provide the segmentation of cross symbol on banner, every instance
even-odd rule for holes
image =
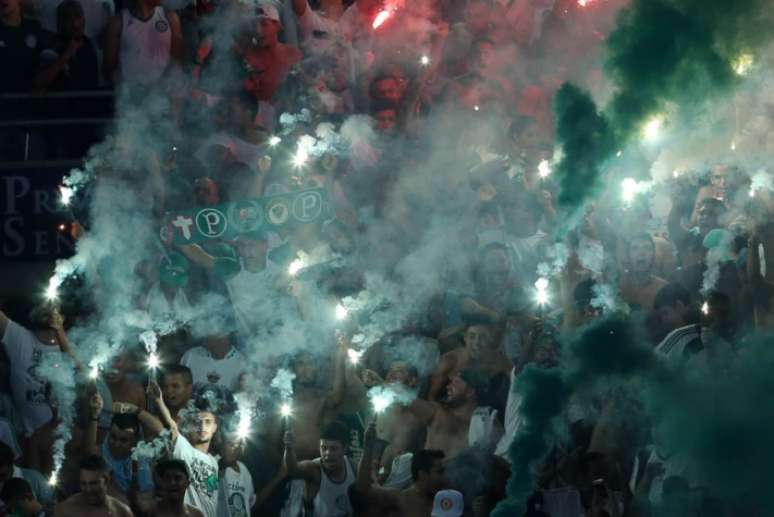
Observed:
[[[193,225],[193,219],[180,215],[172,221],[172,225],[180,229],[183,235],[186,240],[191,240],[191,228]]]

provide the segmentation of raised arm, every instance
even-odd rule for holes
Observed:
[[[98,441],[98,429],[99,417],[102,411],[104,402],[99,392],[95,392],[91,397],[89,405],[89,419],[88,424],[83,435],[83,449],[87,455],[101,455],[101,452]]]
[[[159,386],[155,381],[151,381],[148,386],[148,398],[153,401],[158,409],[160,417],[160,424],[169,429],[171,434],[170,438],[170,442],[173,448],[178,438],[179,432],[178,427],[165,403]]]
[[[451,351],[442,356],[436,369],[431,376],[430,381],[430,386],[428,394],[428,399],[432,401],[437,401],[442,398],[444,386],[447,384],[449,376],[457,365],[457,356],[455,352]]]
[[[295,433],[291,430],[286,430],[284,437],[284,444],[285,448],[283,461],[287,476],[292,479],[303,479],[307,481],[315,481],[319,482],[320,470],[317,465],[310,461],[298,461],[295,452]]]
[[[411,404],[407,406],[408,410],[424,424],[422,425],[428,425],[433,419],[440,408],[439,404],[435,402],[417,398]]]

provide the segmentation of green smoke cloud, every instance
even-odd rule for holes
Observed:
[[[521,515],[524,511],[527,499],[535,489],[535,469],[539,468],[553,444],[550,438],[555,419],[565,411],[572,394],[592,387],[597,382],[616,378],[628,381],[645,374],[653,376],[660,370],[660,363],[656,360],[653,350],[645,345],[640,326],[633,320],[621,315],[613,315],[608,318],[597,320],[580,330],[576,337],[564,345],[563,367],[547,370],[531,366],[522,372],[515,387],[522,396],[520,413],[523,423],[510,446],[508,452],[512,467],[512,473],[507,485],[508,497],[492,512],[494,517]]]
[[[634,0],[629,8],[620,13],[616,28],[608,39],[605,71],[616,93],[601,116],[589,95],[570,85],[564,85],[555,98],[558,143],[564,147],[564,159],[557,169],[557,177],[562,190],[559,199],[560,206],[567,212],[573,213],[601,187],[605,163],[637,133],[648,118],[673,105],[681,109],[691,109],[702,105],[730,89],[738,81],[733,65],[742,53],[754,53],[771,39],[772,5],[771,0]]]

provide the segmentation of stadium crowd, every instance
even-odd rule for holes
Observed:
[[[575,79],[602,96],[608,87],[600,70],[601,42],[621,2],[597,0],[423,0],[414,2],[285,0],[281,3],[220,0],[0,0],[0,94],[64,92],[104,89],[116,91],[115,125],[85,159],[91,183],[77,183],[70,213],[77,255],[104,247],[99,266],[67,279],[49,299],[32,292],[34,307],[6,305],[0,313],[3,367],[0,415],[0,496],[4,516],[114,516],[486,516],[504,499],[514,460],[513,438],[530,426],[517,384],[526,370],[562,368],[565,341],[593,322],[614,313],[639,322],[643,341],[662,361],[720,377],[731,375],[747,335],[771,328],[774,200],[767,188],[754,189],[749,171],[733,157],[669,179],[662,188],[626,199],[604,195],[587,204],[569,227],[556,200],[562,193],[550,170],[555,161],[551,100],[562,82]],[[534,469],[534,491],[522,515],[551,517],[755,515],[704,490],[690,466],[654,446],[654,431],[627,391],[608,387],[574,400],[557,422],[550,452]],[[308,191],[323,192],[320,216],[218,236],[171,217]],[[73,364],[78,380],[66,388],[38,368],[46,359]],[[4,127],[0,158],[13,159],[20,138]],[[97,365],[81,351],[95,341],[112,343]],[[156,329],[158,365],[149,366],[145,327]],[[61,459],[56,452],[65,413],[73,413]],[[139,311],[154,325],[126,323]],[[91,289],[118,301],[108,309]],[[144,223],[161,237],[136,235]],[[380,408],[380,393],[393,398]],[[177,323],[158,331],[158,321]]]

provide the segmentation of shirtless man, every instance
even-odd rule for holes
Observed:
[[[145,408],[146,404],[145,391],[142,385],[127,378],[127,371],[129,367],[130,360],[128,351],[122,351],[113,358],[108,369],[104,375],[104,379],[107,385],[110,390],[113,402],[119,402],[131,404],[138,408]]]
[[[350,494],[354,505],[360,514],[372,517],[378,516],[393,517],[425,517],[431,514],[435,494],[445,486],[443,452],[438,450],[420,450],[412,457],[411,470],[413,485],[403,490],[395,490],[373,487],[372,466],[376,433],[376,426],[372,423],[365,431],[364,454],[359,466],[357,481]]]
[[[147,513],[133,504],[133,509],[137,516],[158,517],[204,517],[201,511],[191,505],[185,503],[185,498],[190,482],[188,469],[184,461],[176,459],[168,459],[158,463],[155,468],[155,477],[157,481],[156,496],[156,503]]]
[[[245,89],[254,95],[260,101],[270,102],[282,83],[286,78],[292,66],[301,61],[302,55],[298,48],[280,43],[278,37],[282,27],[278,11],[274,5],[266,3],[259,3],[256,8],[257,19],[254,36],[247,42],[242,42],[237,49],[250,69],[250,74],[244,83]]]
[[[293,408],[295,420],[306,423],[303,427],[298,429],[294,444],[294,451],[299,460],[311,459],[317,456],[319,452],[319,428],[329,421],[336,403],[333,399],[331,391],[322,385],[322,378],[319,359],[307,352],[302,352],[293,359],[292,369],[295,374]]]
[[[477,372],[470,370],[463,370],[453,374],[447,387],[447,395],[442,403],[418,399],[414,400],[408,408],[417,418],[427,426],[426,449],[435,449],[443,451],[447,458],[452,458],[469,447],[469,429],[472,417],[478,407],[480,396],[485,388],[485,382]]]
[[[656,250],[652,237],[645,232],[631,237],[628,244],[629,265],[630,269],[622,276],[620,284],[621,298],[633,308],[645,311],[649,311],[653,309],[655,299],[660,289],[667,285],[667,281],[653,274],[653,269]]]
[[[305,483],[304,507],[307,515],[318,517],[352,517],[353,511],[348,496],[348,489],[355,481],[355,470],[346,456],[350,436],[348,428],[339,422],[333,422],[321,430],[319,444],[319,457],[313,460],[298,461],[295,452],[295,436],[292,430],[285,432],[285,446],[284,461],[288,476],[292,479],[303,479]]]
[[[101,457],[91,455],[81,460],[80,465],[79,483],[81,491],[55,506],[54,517],[102,517],[106,516],[117,517],[132,517],[133,515],[129,507],[112,497],[107,495],[109,477],[106,464]]]
[[[392,404],[380,415],[376,424],[376,429],[378,437],[386,441],[387,445],[381,457],[381,464],[384,469],[384,477],[389,476],[393,460],[397,457],[417,449],[417,440],[424,426],[422,422],[405,406],[398,404]],[[386,384],[401,384],[409,389],[416,389],[419,379],[419,375],[416,368],[403,361],[395,361],[390,364],[386,377]],[[368,389],[385,383],[376,373],[367,369],[364,373],[364,383]]]
[[[460,349],[451,350],[442,356],[438,366],[432,376],[428,398],[434,401],[441,400],[452,375],[461,370],[469,368],[475,369],[485,377],[490,379],[499,374],[508,375],[508,362],[502,347],[501,333],[493,326],[473,325],[466,330],[464,337],[465,347]]]

